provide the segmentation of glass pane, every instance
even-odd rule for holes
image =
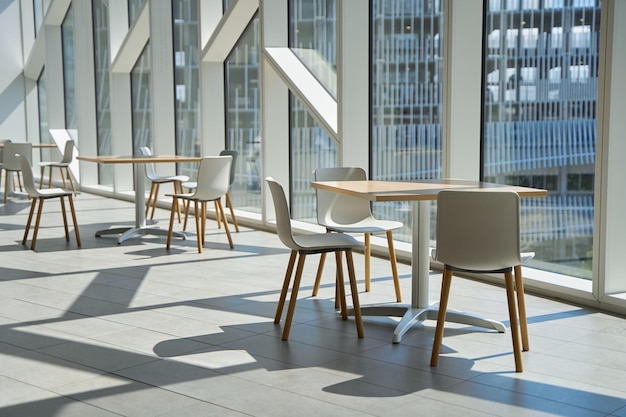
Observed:
[[[337,151],[336,144],[306,110],[294,95],[290,93],[290,124],[291,128],[290,135],[291,176],[292,198],[290,206],[292,218],[298,220],[317,224],[315,191],[311,186],[314,171],[318,168],[333,167],[337,166]]]
[[[151,98],[150,81],[151,75],[150,52],[150,44],[147,44],[131,73],[131,95],[133,112],[132,116],[133,130],[133,152],[137,154],[139,147],[146,146],[152,148],[151,133]]]
[[[173,5],[173,27],[175,74],[174,73],[176,106],[176,154],[190,156],[199,156],[201,144],[198,136],[199,88],[199,69],[198,64],[199,60],[198,41],[198,0],[174,0]],[[198,164],[178,164],[178,173],[194,177],[197,171]]]
[[[43,4],[43,0],[33,0],[34,19],[35,27],[35,34],[37,35],[40,29],[43,22],[44,15]]]
[[[140,12],[142,7],[145,0],[128,0],[128,12],[129,26],[133,26],[132,25]]]
[[[46,76],[45,67],[44,67],[37,82],[38,103],[39,119],[39,135],[41,143],[51,143],[52,141],[49,135],[47,113],[47,95]],[[40,153],[42,160],[51,160],[51,152],[42,148]]]
[[[371,154],[371,178],[379,180],[404,180],[437,178],[441,177],[441,149],[443,33],[443,2],[415,0],[373,0],[372,5],[371,23],[372,39],[371,68],[372,116]],[[411,225],[410,221],[411,203],[374,203],[373,211],[378,217],[404,222],[404,228],[394,233],[394,238],[403,241],[411,241]]]
[[[235,180],[230,189],[229,194],[234,207],[257,213],[261,213],[261,149],[260,126],[259,75],[259,17],[255,15],[225,62],[226,83],[227,129],[226,148],[238,151]]]
[[[111,134],[110,93],[109,77],[110,73],[109,30],[109,25],[108,2],[104,0],[94,0],[93,5],[94,54],[96,90],[97,139],[98,155],[112,155]],[[109,164],[98,164],[99,184],[113,186],[113,167]]]
[[[316,77],[335,99],[336,95],[336,0],[290,0],[289,6],[290,20],[289,46],[305,65]]]
[[[77,129],[75,89],[74,47],[73,9],[71,5],[61,26],[62,34],[62,44],[63,66],[65,110],[65,127],[68,129]]]
[[[492,2],[488,2],[485,36],[487,47],[484,66],[484,179],[503,183],[535,186],[542,183],[549,191],[548,198],[522,199],[522,250],[536,252],[533,267],[583,278],[591,279],[591,266],[594,213],[593,209],[596,131],[596,110],[598,53],[601,5],[598,1],[573,2],[552,1],[541,3],[533,10],[517,8],[505,11],[492,8]]]

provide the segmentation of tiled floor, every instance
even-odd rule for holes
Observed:
[[[77,250],[74,236],[65,244],[58,201],[46,202],[36,253],[20,245],[29,202],[14,198],[0,209],[0,416],[23,417],[46,416],[387,416],[536,416],[626,416],[626,319],[538,297],[527,295],[531,351],[524,353],[525,373],[515,374],[509,333],[501,334],[454,324],[447,325],[439,367],[429,367],[434,321],[416,325],[399,344],[391,344],[392,319],[366,319],[364,340],[356,338],[353,320],[341,321],[334,309],[333,267],[327,267],[319,297],[309,296],[318,257],[309,257],[289,342],[280,341],[281,326],[273,324],[274,311],[289,254],[273,234],[243,228],[234,236],[235,250],[229,250],[223,231],[210,221],[205,253],[197,254],[194,236],[186,241],[177,240],[167,253],[164,238],[149,236],[117,244],[113,238],[94,238],[95,230],[132,223],[135,208],[129,203],[82,194],[76,200],[83,247]],[[458,278],[453,283],[450,307],[475,312],[508,323],[504,289]],[[387,261],[374,259],[372,293],[360,293],[362,303],[391,302],[395,298]],[[403,294],[409,300],[409,265],[400,265]],[[437,299],[441,276],[432,274],[431,299]],[[356,254],[357,273],[362,274],[364,258]],[[159,224],[165,225],[169,213],[158,210]]]

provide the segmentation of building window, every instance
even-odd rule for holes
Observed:
[[[48,130],[47,109],[47,98],[46,75],[45,67],[44,67],[37,81],[38,104],[39,118],[39,133],[41,143],[50,143],[50,139]]]
[[[517,185],[540,186],[549,190],[548,198],[522,199],[522,242],[524,250],[535,252],[534,268],[590,279],[594,219],[593,198],[594,165],[596,142],[596,107],[600,9],[600,2],[546,1],[534,8],[512,7],[503,10],[493,1],[489,1],[486,8],[485,41],[487,46],[484,58],[484,125],[483,168],[484,176],[497,182]]]
[[[93,7],[94,54],[96,90],[97,141],[98,155],[112,155],[111,133],[110,94],[110,86],[109,82],[110,74],[109,26],[108,2],[104,0],[93,0]],[[106,164],[98,164],[98,183],[104,185],[113,186],[113,166]]]
[[[71,5],[61,26],[62,38],[63,75],[64,81],[65,117],[65,127],[68,129],[77,129],[76,104],[75,90],[74,45],[73,9]]]
[[[225,62],[226,86],[226,148],[238,151],[235,169],[235,178],[230,190],[229,195],[234,206],[251,212],[260,213],[262,208],[261,193],[262,183],[261,178],[262,168],[261,164],[260,109],[259,84],[259,19],[256,15],[251,21]]]
[[[139,148],[144,146],[152,148],[151,129],[151,97],[150,80],[151,76],[150,49],[150,45],[148,42],[136,63],[131,73],[131,85],[133,144],[133,153],[137,153]]]
[[[371,93],[372,119],[371,148],[371,178],[379,180],[404,180],[437,178],[441,177],[441,147],[443,34],[443,1],[418,1],[374,0],[372,4],[371,21],[372,42],[371,59]],[[404,222],[405,228],[393,234],[397,240],[411,241],[410,221],[407,216],[411,213],[410,203],[376,203],[373,208],[377,216]]]

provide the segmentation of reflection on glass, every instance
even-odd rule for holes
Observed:
[[[199,87],[199,71],[198,64],[199,60],[198,41],[198,0],[174,0],[173,5],[173,11],[174,67],[176,126],[176,154],[190,156],[200,156],[200,142],[198,135]],[[193,178],[197,171],[198,164],[191,164],[185,163],[178,166],[179,173]]]
[[[109,82],[110,68],[109,35],[109,25],[108,2],[104,0],[93,0],[94,54],[96,90],[97,141],[98,155],[111,155],[112,151],[111,144],[110,88]],[[108,164],[98,164],[98,183],[102,185],[113,185],[113,167]]]
[[[151,131],[151,96],[150,81],[151,75],[150,52],[150,44],[148,43],[145,47],[141,55],[131,73],[131,88],[133,137],[133,153],[137,154],[140,147],[146,146],[152,148]]]
[[[289,46],[295,54],[329,92],[336,99],[336,43],[337,39],[336,32],[336,0],[290,0],[289,6],[290,20]]]
[[[373,0],[372,5],[371,21],[372,41],[371,66],[372,118],[371,155],[371,178],[379,180],[403,180],[439,178],[441,174],[442,69],[443,53],[443,2],[414,0]],[[402,241],[411,241],[410,203],[378,203],[373,206],[374,213],[379,217],[404,222],[404,228],[394,234],[395,238]]]
[[[485,37],[487,46],[484,65],[484,178],[489,181],[540,187],[550,190],[548,198],[522,199],[522,214],[523,250],[536,252],[533,267],[583,278],[591,278],[594,212],[593,208],[596,134],[596,108],[599,32],[601,7],[599,1],[561,1],[545,2],[532,9],[509,6],[505,11],[494,0],[488,3]]]
[[[234,207],[257,213],[261,213],[261,171],[260,105],[259,96],[259,17],[255,15],[225,62],[226,83],[227,97],[226,101],[227,115],[226,121],[227,127],[226,148],[235,150],[239,153],[236,162],[236,173],[234,182],[229,192],[230,197]]]
[[[291,202],[292,218],[317,224],[316,213],[315,194],[309,183],[313,180],[313,173],[316,168],[337,166],[337,151],[335,143],[306,110],[294,95],[290,94],[290,148],[292,201]],[[336,0],[289,0],[289,46],[329,92],[336,97],[336,80],[334,75],[336,66]]]
[[[140,12],[142,7],[145,0],[127,0],[128,2],[128,12],[129,26],[133,26],[132,25]]]
[[[73,9],[71,5],[61,26],[62,40],[63,70],[64,86],[65,112],[65,127],[68,129],[77,129],[75,89],[74,47],[74,38]]]
[[[40,29],[43,22],[44,15],[43,4],[43,0],[33,0],[34,21],[35,25],[35,35],[37,35]]]
[[[51,141],[48,131],[47,110],[47,92],[46,79],[45,66],[37,81],[38,104],[39,118],[39,135],[41,143],[50,143]]]

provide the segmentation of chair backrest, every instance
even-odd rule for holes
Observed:
[[[438,193],[437,206],[436,260],[455,268],[477,271],[495,271],[521,264],[520,247],[519,196],[513,191],[465,190],[445,190]]]
[[[3,162],[3,158],[4,146],[7,143],[9,143],[12,141],[9,139],[2,139],[1,141],[0,139],[0,144],[3,145],[3,146],[0,146],[0,166]]]
[[[228,192],[229,184],[229,179],[232,157],[228,156],[210,156],[202,158],[198,171],[197,180],[197,187],[194,196],[200,200],[210,201],[219,198]]]
[[[15,156],[16,154],[20,154],[24,156],[30,164],[32,160],[32,143],[20,143],[10,142],[5,144],[3,158],[3,169],[10,171],[21,171],[21,166],[19,160]]]
[[[370,204],[367,200],[322,190],[316,189],[317,221],[321,226],[336,224],[351,224],[372,216]],[[358,167],[334,167],[330,168],[319,168],[315,170],[314,175],[315,181],[352,181],[367,180],[367,176],[364,170]]]
[[[35,184],[33,175],[32,168],[30,161],[22,154],[14,154],[14,158],[17,162],[19,164],[23,179],[24,187],[29,196],[33,198],[37,198],[40,194]]]
[[[148,180],[153,180],[157,178],[158,176],[156,173],[156,171],[153,163],[146,163],[144,164],[145,168],[145,174]],[[139,147],[139,152],[141,156],[148,157],[152,156],[152,153],[149,147]]]
[[[60,162],[64,164],[68,164],[72,162],[74,148],[75,142],[74,140],[67,140],[65,144],[63,156]]]
[[[219,156],[231,156],[232,158],[231,167],[230,172],[229,185],[232,185],[234,181],[235,177],[236,167],[236,162],[238,154],[239,153],[235,150],[231,150],[227,149],[220,152]]]
[[[299,245],[294,241],[292,230],[290,213],[285,193],[282,185],[271,177],[264,178],[265,179],[270,189],[276,214],[276,225],[278,237],[284,245],[293,250],[299,250]]]

